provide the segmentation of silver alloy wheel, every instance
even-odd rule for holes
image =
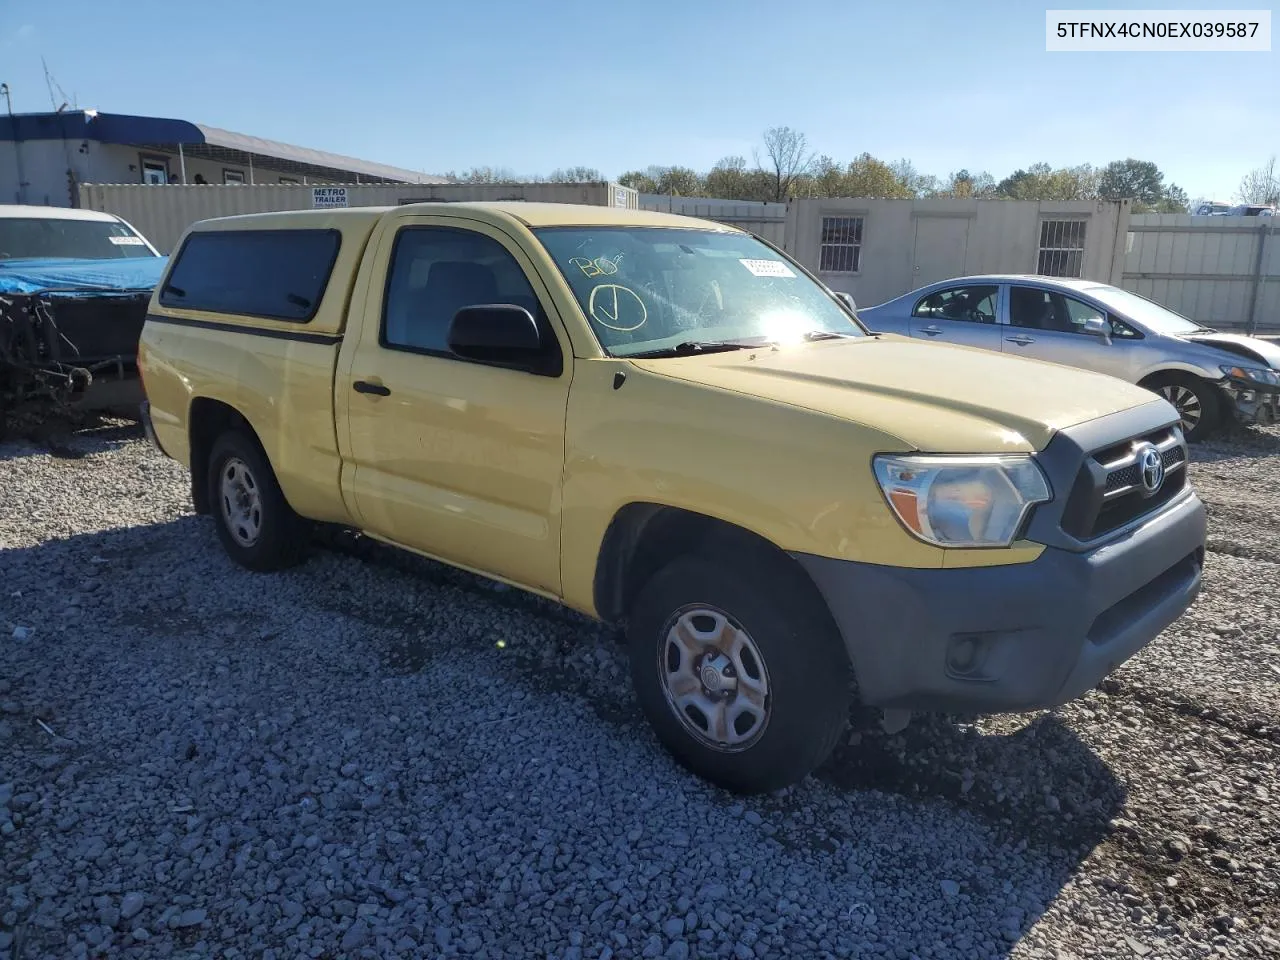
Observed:
[[[771,704],[768,670],[757,646],[748,633],[722,611],[710,605],[698,604],[681,608],[667,622],[658,651],[658,667],[667,703],[685,728],[704,745],[721,752],[736,752],[748,748],[762,736],[769,719]]]
[[[248,466],[240,458],[228,458],[222,468],[220,486],[220,500],[222,515],[228,531],[240,546],[248,548],[253,546],[260,536],[262,524],[262,508],[259,487]]]
[[[1192,389],[1180,384],[1167,384],[1159,387],[1159,393],[1174,406],[1181,418],[1181,425],[1184,433],[1189,433],[1201,422],[1203,411],[1200,399]]]

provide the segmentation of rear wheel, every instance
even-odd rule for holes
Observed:
[[[772,569],[769,564],[726,561],[722,558],[687,556],[676,559],[652,577],[635,600],[627,630],[633,680],[639,701],[663,745],[688,770],[726,789],[746,793],[772,791],[798,782],[827,759],[848,719],[850,665],[842,641],[822,604],[797,584],[791,571]]]
[[[239,564],[255,571],[279,570],[296,564],[304,558],[308,541],[306,524],[288,505],[267,459],[255,439],[243,431],[235,430],[220,435],[211,449],[208,478],[209,501],[219,537],[228,554]]]
[[[1181,418],[1181,427],[1188,442],[1199,442],[1210,436],[1221,425],[1222,407],[1216,388],[1208,382],[1195,376],[1183,374],[1167,374],[1153,379],[1144,385],[1172,403]]]

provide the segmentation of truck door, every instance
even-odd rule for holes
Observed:
[[[345,408],[344,487],[367,531],[435,557],[559,596],[560,495],[567,398],[573,361],[567,338],[543,282],[518,243],[494,226],[460,217],[416,216],[395,220],[378,237],[356,348],[344,352],[337,377],[339,433],[343,437]],[[450,319],[460,308],[482,304],[516,304],[528,308],[538,321],[549,349],[560,351],[559,374],[527,372],[463,360],[447,349]]]

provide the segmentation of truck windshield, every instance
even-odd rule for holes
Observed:
[[[704,347],[725,348],[775,342],[795,342],[827,336],[859,337],[867,335],[829,293],[761,242],[746,234],[679,228],[613,227],[555,227],[534,231],[568,283],[605,351],[617,357],[693,352]]]
[[[100,260],[157,256],[140,237],[120,222],[50,218],[0,218],[0,261],[23,259],[43,259],[47,258]]]

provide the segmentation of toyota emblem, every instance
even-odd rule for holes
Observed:
[[[1138,452],[1138,461],[1143,489],[1148,496],[1154,495],[1162,486],[1165,474],[1163,459],[1159,451],[1152,444],[1145,444]]]

